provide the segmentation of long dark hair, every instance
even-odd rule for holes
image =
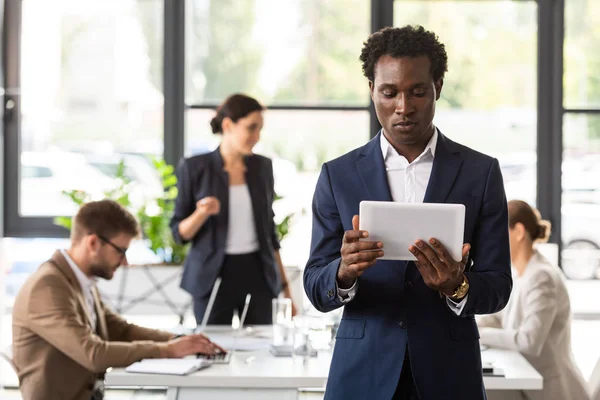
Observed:
[[[262,111],[265,107],[262,105],[255,99],[249,96],[239,93],[229,96],[216,110],[216,115],[210,122],[213,134],[223,134],[222,125],[224,118],[230,118],[234,123],[255,111]]]

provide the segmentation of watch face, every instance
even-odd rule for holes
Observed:
[[[458,287],[455,291],[453,298],[454,297],[461,298],[465,296],[469,288],[469,285],[465,279]]]

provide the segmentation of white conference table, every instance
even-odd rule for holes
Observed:
[[[310,358],[305,365],[302,359],[287,357],[274,357],[267,349],[254,351],[238,351],[234,353],[229,364],[216,364],[186,376],[129,373],[122,369],[112,369],[106,374],[105,383],[107,387],[167,387],[167,400],[210,400],[214,399],[225,400],[241,399],[248,400],[298,400],[299,389],[314,388],[325,388],[332,352],[322,350],[317,357]],[[494,349],[482,350],[482,360],[492,362],[495,367],[503,369],[504,376],[484,376],[484,383],[490,400],[501,399],[505,400],[522,399],[521,390],[541,390],[543,382],[541,375],[518,352]]]

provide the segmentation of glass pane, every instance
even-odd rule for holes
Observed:
[[[369,34],[370,24],[370,2],[366,0],[289,0],[283,1],[259,0],[188,0],[189,17],[186,27],[186,104],[209,104],[220,103],[222,99],[234,92],[243,92],[253,95],[268,104],[353,105],[368,105],[368,87],[363,78],[358,58],[362,43]]]
[[[566,0],[565,5],[564,67],[563,81],[564,89],[564,108],[600,108],[600,54],[596,46],[600,40],[600,30],[598,26],[600,19],[600,2],[593,0]]]
[[[535,205],[536,185],[536,101],[537,85],[536,78],[537,60],[537,5],[535,1],[416,1],[395,0],[394,5],[394,25],[419,24],[436,33],[447,49],[449,66],[445,78],[441,97],[437,104],[435,122],[442,132],[453,140],[498,158],[502,167],[508,198],[521,198]]]
[[[564,145],[562,171],[562,236],[564,248],[562,256],[562,267],[569,278],[586,279],[596,277],[600,278],[600,210],[600,115],[574,114],[567,113],[564,117],[563,138]]]
[[[285,265],[304,267],[310,246],[311,228],[311,205],[313,193],[322,163],[332,159],[366,143],[369,139],[369,113],[365,111],[294,111],[268,110],[265,114],[265,122],[260,141],[254,150],[273,159],[275,179],[275,191],[283,198],[275,203],[276,222],[280,222],[287,214],[294,213],[288,235],[282,243],[282,257]],[[209,122],[214,115],[213,110],[188,110],[186,118],[186,156],[213,150],[219,145],[220,136],[211,134]]]
[[[61,191],[82,190],[101,198],[104,191],[114,187],[116,167],[121,158],[126,162],[126,175],[134,181],[132,200],[139,201],[152,191],[161,190],[157,175],[146,155],[161,155],[163,146],[163,97],[162,90],[163,0],[113,0],[100,2],[91,0],[66,0],[50,2],[42,0],[23,0],[21,65],[22,114],[21,127],[20,216],[70,215],[77,209]]]

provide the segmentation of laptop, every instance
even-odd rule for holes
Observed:
[[[247,293],[245,301],[244,308],[243,308],[239,326],[233,331],[234,337],[234,346],[229,352],[212,355],[205,355],[201,354],[197,355],[197,358],[210,361],[214,364],[228,364],[230,361],[235,351],[235,345],[237,338],[243,331],[243,329],[251,298],[251,294]],[[201,324],[195,331],[195,333],[203,333],[206,328],[207,322],[214,303],[214,299],[218,290],[221,279],[219,276],[216,281],[210,296],[208,305]]]

